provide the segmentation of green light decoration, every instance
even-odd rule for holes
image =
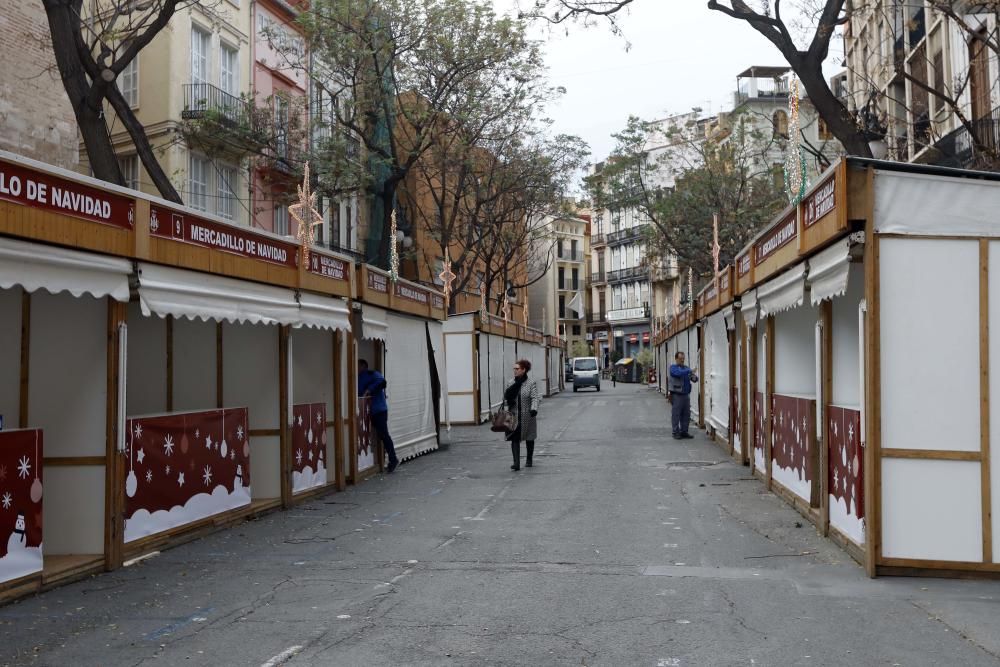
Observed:
[[[787,195],[791,204],[796,204],[800,202],[808,188],[807,167],[799,140],[801,134],[800,117],[799,81],[794,76],[790,84],[789,98],[789,125],[788,129],[789,143],[784,165],[784,183]]]

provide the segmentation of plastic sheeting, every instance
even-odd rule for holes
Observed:
[[[800,306],[804,303],[806,266],[804,262],[796,265],[784,273],[758,288],[757,293],[761,314],[766,315],[771,315],[783,312]]]
[[[143,315],[148,316],[154,313],[162,317],[169,315],[180,318],[223,321],[238,323],[297,325],[300,320],[300,311],[294,292],[286,289],[186,270],[139,263],[139,300]]]
[[[996,213],[1000,208],[1000,182],[883,170],[876,170],[874,178],[874,232],[884,234],[968,236],[973,237],[994,236],[996,232]]]
[[[5,238],[0,238],[0,288],[6,289],[20,284],[28,293],[43,289],[53,294],[66,291],[78,298],[86,293],[98,298],[109,296],[121,302],[129,301],[129,277],[132,272],[132,264],[128,260]]]
[[[346,299],[320,296],[301,292],[299,296],[300,314],[300,325],[311,328],[350,331],[351,329],[349,308]]]
[[[389,313],[387,317],[389,336],[386,347],[386,376],[388,380],[387,398],[389,403],[390,434],[394,440],[397,456],[402,461],[437,448],[437,434],[431,385],[431,373],[425,320]]]
[[[807,282],[810,288],[810,297],[812,305],[819,305],[822,301],[844,295],[847,290],[850,267],[850,240],[845,238],[808,260],[809,268]]]
[[[729,374],[729,353],[725,313],[720,312],[708,317],[706,327],[706,349],[705,360],[707,368],[703,372],[703,380],[706,384],[706,420],[723,436],[728,436],[729,422],[730,381]]]

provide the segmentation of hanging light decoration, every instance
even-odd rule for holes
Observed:
[[[315,241],[315,227],[323,224],[323,217],[316,209],[316,194],[311,192],[309,164],[307,162],[304,169],[303,183],[298,188],[298,202],[288,207],[288,212],[297,223],[297,235],[301,250],[300,254],[303,265],[308,265],[311,248]]]
[[[399,242],[397,224],[397,215],[395,209],[391,212],[390,229],[390,249],[389,268],[390,278],[395,284],[399,279],[399,250],[398,246]]]
[[[789,140],[784,169],[784,177],[786,190],[790,203],[797,204],[803,197],[808,185],[807,180],[805,158],[802,151],[799,139],[801,134],[799,83],[797,77],[792,77],[789,93],[789,117],[788,136]]]
[[[450,298],[452,290],[452,284],[456,278],[456,274],[452,271],[452,263],[450,259],[450,252],[446,252],[446,259],[443,265],[443,269],[438,277],[442,282],[445,301],[445,307],[446,311],[450,311]]]

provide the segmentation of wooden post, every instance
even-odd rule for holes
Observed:
[[[748,376],[749,372],[749,331],[745,323],[741,320],[739,327],[740,353],[736,361],[739,366],[739,372],[740,382],[737,388],[737,395],[739,403],[739,411],[738,418],[740,426],[741,455],[740,462],[745,466],[748,462],[748,455],[752,446],[752,441],[750,437],[751,429],[749,425],[749,416],[750,412],[748,400],[753,400],[748,397],[751,380]]]
[[[703,326],[696,326],[696,339],[698,346],[698,371],[700,375],[701,384],[698,398],[699,412],[697,427],[705,429],[705,398],[706,389],[704,373],[705,345],[705,336],[707,324],[707,319]]]
[[[819,425],[819,434],[820,468],[818,473],[820,494],[820,532],[827,537],[829,530],[829,448],[827,424],[830,406],[833,400],[833,374],[834,370],[832,361],[833,347],[833,301],[826,300],[820,306],[820,316],[822,325],[821,346],[821,384],[819,388],[818,405],[823,407],[818,412],[821,416],[823,423]]]
[[[992,523],[990,449],[990,394],[989,351],[990,336],[989,325],[989,240],[980,238],[979,245],[980,269],[979,273],[980,357],[980,415],[981,433],[980,438],[981,452],[980,469],[981,467],[982,517],[982,550],[984,563],[993,563],[992,544]]]
[[[765,333],[766,337],[765,352],[766,357],[765,376],[765,389],[763,397],[764,410],[767,417],[765,424],[764,455],[766,470],[766,484],[770,491],[772,487],[772,457],[771,446],[773,435],[773,407],[772,402],[774,390],[775,362],[774,357],[775,343],[774,339],[775,335],[774,316],[768,315],[765,322]]]
[[[748,343],[746,350],[749,357],[749,361],[747,373],[749,377],[745,384],[748,389],[746,430],[748,442],[749,463],[752,471],[756,470],[756,460],[754,451],[757,433],[757,419],[750,406],[754,405],[758,386],[757,378],[758,368],[758,356],[757,329],[759,322],[747,330]]]
[[[290,329],[289,325],[281,325],[279,329],[278,349],[279,361],[279,458],[281,502],[284,508],[289,507],[292,501],[292,472],[291,441],[289,425],[288,403],[291,389],[289,385],[290,375],[289,371]]]
[[[348,404],[349,410],[348,419],[350,437],[348,446],[349,462],[349,472],[348,479],[351,484],[358,483],[357,442],[357,342],[353,337],[347,341],[348,351],[348,366],[347,370],[348,378]]]
[[[333,335],[333,392],[335,433],[334,434],[334,457],[335,461],[334,472],[335,478],[334,483],[337,491],[342,491],[346,488],[344,464],[344,430],[343,397],[344,388],[343,383],[343,343],[344,333],[338,329]]]
[[[105,491],[104,568],[109,571],[121,567],[123,560],[124,521],[125,457],[117,450],[119,417],[118,410],[118,399],[120,376],[125,369],[119,367],[120,340],[118,326],[126,321],[126,305],[108,297],[107,302],[107,364]]]
[[[736,381],[737,351],[739,347],[739,336],[737,326],[741,326],[737,321],[737,311],[733,310],[733,316],[734,328],[731,333],[726,329],[728,353],[728,376],[729,380],[727,388],[729,402],[732,403]],[[729,443],[731,455],[739,454],[742,458],[742,452],[736,452],[737,440],[735,433],[738,429],[739,420],[738,411],[741,406],[737,405],[737,411],[730,405]]]
[[[866,573],[871,577],[876,576],[878,563],[881,559],[881,420],[879,284],[879,238],[874,233],[874,168],[868,167],[866,176],[867,222],[865,230],[864,269],[865,273],[865,299],[867,311],[865,318],[865,394],[862,398],[865,408],[865,433],[864,472],[866,529],[865,562]]]

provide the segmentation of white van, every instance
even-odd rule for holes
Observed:
[[[596,357],[575,357],[572,361],[573,385],[573,391],[575,392],[582,387],[590,386],[596,388],[600,392],[600,375],[598,361]]]

